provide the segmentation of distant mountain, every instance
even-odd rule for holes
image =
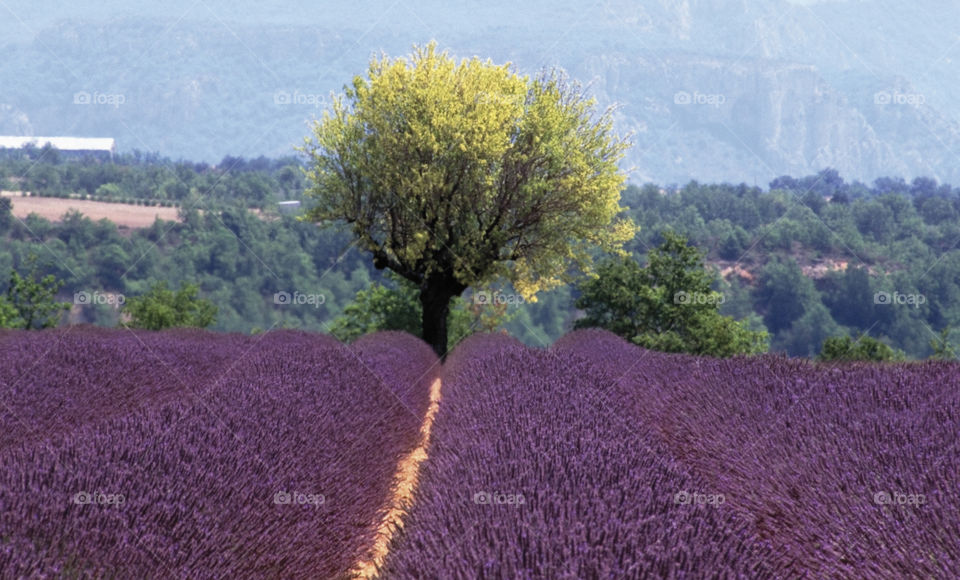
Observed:
[[[631,134],[634,145],[625,163],[633,180],[680,184],[690,180],[764,183],[781,174],[805,175],[833,166],[846,178],[870,181],[881,175],[928,176],[960,184],[960,78],[954,58],[960,58],[960,40],[953,24],[960,20],[960,6],[923,0],[907,4],[889,1],[788,2],[784,0],[614,0],[599,4],[559,1],[462,3],[436,0],[271,6],[253,2],[157,3],[82,0],[54,10],[20,0],[6,3],[11,17],[0,19],[0,133],[116,137],[120,150],[158,151],[167,156],[215,162],[227,155],[285,155],[308,134],[307,120],[321,114],[327,96],[364,70],[372,53],[407,54],[412,44],[435,39],[458,56],[478,55],[512,63],[531,74],[546,66],[561,66],[589,85],[602,105],[618,103],[618,130]]]

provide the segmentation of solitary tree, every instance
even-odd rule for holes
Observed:
[[[616,220],[624,178],[617,165],[627,145],[612,134],[611,111],[597,113],[594,101],[556,70],[532,79],[478,58],[457,62],[433,43],[416,48],[409,59],[382,57],[371,62],[367,78],[357,76],[314,126],[303,150],[311,161],[309,194],[318,202],[305,217],[315,222],[347,224],[363,249],[370,251],[376,268],[388,268],[417,285],[422,308],[422,335],[440,356],[447,348],[447,317],[451,300],[468,288],[507,278],[527,300],[534,300],[536,293],[569,281],[571,263],[590,271],[589,248],[597,246],[617,252],[636,232],[631,222]]]

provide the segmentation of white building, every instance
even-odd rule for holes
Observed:
[[[116,153],[116,146],[115,139],[111,138],[54,137],[18,136],[0,136],[0,149],[19,149],[29,144],[41,149],[48,144],[62,152],[81,153],[88,152],[107,153],[111,156]]]

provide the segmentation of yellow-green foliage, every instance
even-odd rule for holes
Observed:
[[[509,65],[498,65],[475,58],[458,62],[433,44],[415,48],[411,57],[373,59],[366,77],[356,77],[314,127],[303,149],[311,158],[312,195],[318,203],[305,219],[323,222],[346,222],[377,262],[418,283],[437,275],[453,276],[459,286],[479,286],[505,276],[528,299],[567,280],[565,274],[573,261],[589,272],[588,249],[594,245],[614,252],[635,235],[633,223],[616,219],[624,178],[617,166],[626,145],[613,134],[610,112],[597,112],[593,100],[584,97],[579,87],[555,71],[533,79],[515,73]]]

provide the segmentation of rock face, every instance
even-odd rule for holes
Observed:
[[[622,104],[618,119],[621,127],[633,131],[635,144],[628,159],[640,177],[661,182],[683,182],[692,176],[705,181],[748,181],[755,176],[765,184],[772,176],[812,174],[831,166],[850,179],[869,179],[882,175],[937,174],[936,168],[923,164],[921,159],[903,159],[903,154],[878,132],[867,116],[824,79],[813,65],[766,61],[749,61],[681,55],[664,56],[657,59],[610,54],[591,58],[583,63],[584,77],[592,79],[594,89],[600,100]],[[886,128],[889,135],[909,134],[914,126],[908,119],[901,128]],[[924,111],[910,110],[898,114],[916,116]],[[945,122],[928,110],[933,122]]]
[[[750,0],[664,0],[633,9],[624,1],[603,16],[611,28],[637,37],[625,50],[608,47],[579,59],[580,76],[592,79],[602,101],[621,103],[620,125],[634,132],[636,147],[629,157],[638,177],[656,181],[717,180],[766,182],[769,175],[812,174],[826,167],[836,168],[846,178],[870,181],[883,174],[910,177],[925,175],[956,183],[960,177],[955,151],[960,150],[960,77],[950,55],[957,38],[946,23],[960,17],[960,5],[947,6],[930,0],[878,9],[879,2],[762,2]]]
[[[626,160],[633,182],[684,183],[692,179],[765,185],[777,175],[807,175],[832,166],[846,179],[869,181],[881,176],[929,177],[960,184],[960,57],[953,63],[960,3],[924,0],[908,3],[793,0],[611,0],[596,8],[569,0],[489,1],[480,6],[425,0],[393,13],[387,0],[277,11],[248,0],[237,0],[225,14],[219,5],[187,15],[141,0],[107,0],[78,16],[64,12],[58,21],[37,11],[34,38],[10,36],[16,27],[0,21],[0,34],[9,49],[0,69],[0,132],[10,134],[75,134],[116,137],[121,151],[134,148],[214,163],[226,155],[288,155],[308,131],[304,121],[321,114],[325,99],[367,68],[369,57],[381,49],[392,55],[408,54],[413,43],[436,38],[455,55],[488,57],[533,75],[544,67],[559,66],[589,85],[601,105],[617,104],[616,120],[619,133],[631,133],[634,145]],[[119,107],[77,107],[70,98],[77,91],[124,95]]]

